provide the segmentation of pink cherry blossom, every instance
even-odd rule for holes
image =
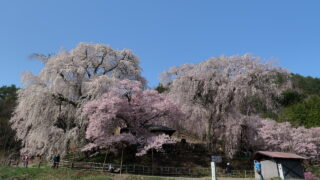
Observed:
[[[161,95],[153,90],[144,90],[142,85],[139,81],[123,80],[112,87],[109,92],[104,94],[98,99],[87,103],[83,108],[84,114],[88,116],[89,122],[86,133],[86,137],[91,143],[84,147],[83,150],[89,150],[95,148],[110,148],[114,146],[118,143],[127,144],[139,144],[139,151],[137,155],[142,155],[149,149],[153,148],[159,151],[164,143],[172,143],[173,141],[168,135],[156,135],[149,132],[146,128],[147,125],[163,125],[171,127],[176,127],[178,121],[183,115],[177,106]],[[117,128],[127,128],[130,132],[118,135],[114,133]]]

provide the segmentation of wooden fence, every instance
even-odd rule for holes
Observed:
[[[131,165],[122,165],[122,169],[119,164],[111,164],[107,163],[105,164],[101,163],[87,162],[79,162],[61,161],[60,166],[68,168],[83,170],[104,171],[110,171],[110,167],[115,170],[121,171],[123,173],[135,174],[148,175],[167,176],[198,177],[211,176],[211,168],[186,167],[174,167],[146,166],[133,164]],[[250,178],[254,177],[254,170],[232,170],[230,174],[226,174],[224,169],[217,168],[217,176],[222,177],[233,177]]]
[[[211,168],[186,167],[172,167],[146,166],[133,164],[131,165],[122,165],[122,169],[119,164],[111,164],[107,163],[105,164],[101,163],[87,162],[79,162],[65,161],[61,161],[59,165],[61,167],[79,170],[98,171],[106,171],[104,172],[110,171],[111,167],[115,172],[120,173],[130,174],[149,175],[165,176],[186,177],[202,177],[211,175]],[[230,174],[225,173],[225,170],[217,167],[216,172],[218,177],[223,177],[246,178],[254,178],[254,170],[232,170]],[[0,165],[15,166],[19,166],[21,162],[18,160],[8,160],[6,161],[0,161]],[[52,164],[51,162],[43,161],[35,161],[29,165],[40,167],[41,166],[51,166]]]

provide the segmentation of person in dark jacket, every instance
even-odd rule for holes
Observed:
[[[60,161],[60,157],[59,153],[56,157],[55,155],[53,159],[54,163],[54,168],[58,168],[59,166]]]
[[[226,174],[229,176],[231,176],[232,171],[232,167],[229,161],[226,165]]]

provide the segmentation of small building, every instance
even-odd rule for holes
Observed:
[[[149,129],[149,132],[156,134],[165,134],[171,136],[176,130],[163,126],[159,125],[148,125],[145,127],[148,131]]]
[[[147,129],[150,132],[156,135],[165,134],[171,136],[176,130],[163,126],[159,125],[147,125],[143,128]],[[120,134],[123,133],[127,133],[131,131],[127,128],[120,128]]]
[[[308,159],[306,158],[293,153],[278,152],[260,151],[259,151],[254,154],[253,159],[255,160],[259,160],[261,163],[261,172],[263,176],[264,180],[265,179],[276,177],[280,177],[282,179],[287,178],[291,178],[304,179],[304,170],[302,165],[302,161]],[[259,180],[260,176],[257,172],[255,168],[255,178]]]

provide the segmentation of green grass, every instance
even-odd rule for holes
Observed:
[[[173,178],[157,177],[144,176],[136,175],[135,175],[126,175],[124,176],[120,179],[127,180],[176,180]],[[120,177],[116,178],[117,179]]]
[[[0,180],[210,180],[210,177],[196,178],[172,177],[145,176],[139,175],[125,174],[121,175],[117,174],[110,174],[103,172],[91,171],[73,170],[64,168],[54,169],[47,167],[36,168],[38,167],[31,168],[13,167],[4,166],[0,166]],[[217,178],[220,180],[251,180],[254,178],[246,178],[248,179],[240,178]]]
[[[14,167],[0,166],[0,180],[112,180],[113,178],[111,174],[109,177],[106,173],[100,172],[95,172],[83,171],[64,169],[66,168],[53,169],[49,167],[37,168],[26,168]]]
[[[126,175],[110,174],[102,172],[90,171],[72,170],[64,168],[54,169],[49,167],[35,168],[37,167],[32,168],[12,167],[4,166],[0,166],[0,180],[174,180],[174,178],[156,177],[149,176],[131,175]]]

